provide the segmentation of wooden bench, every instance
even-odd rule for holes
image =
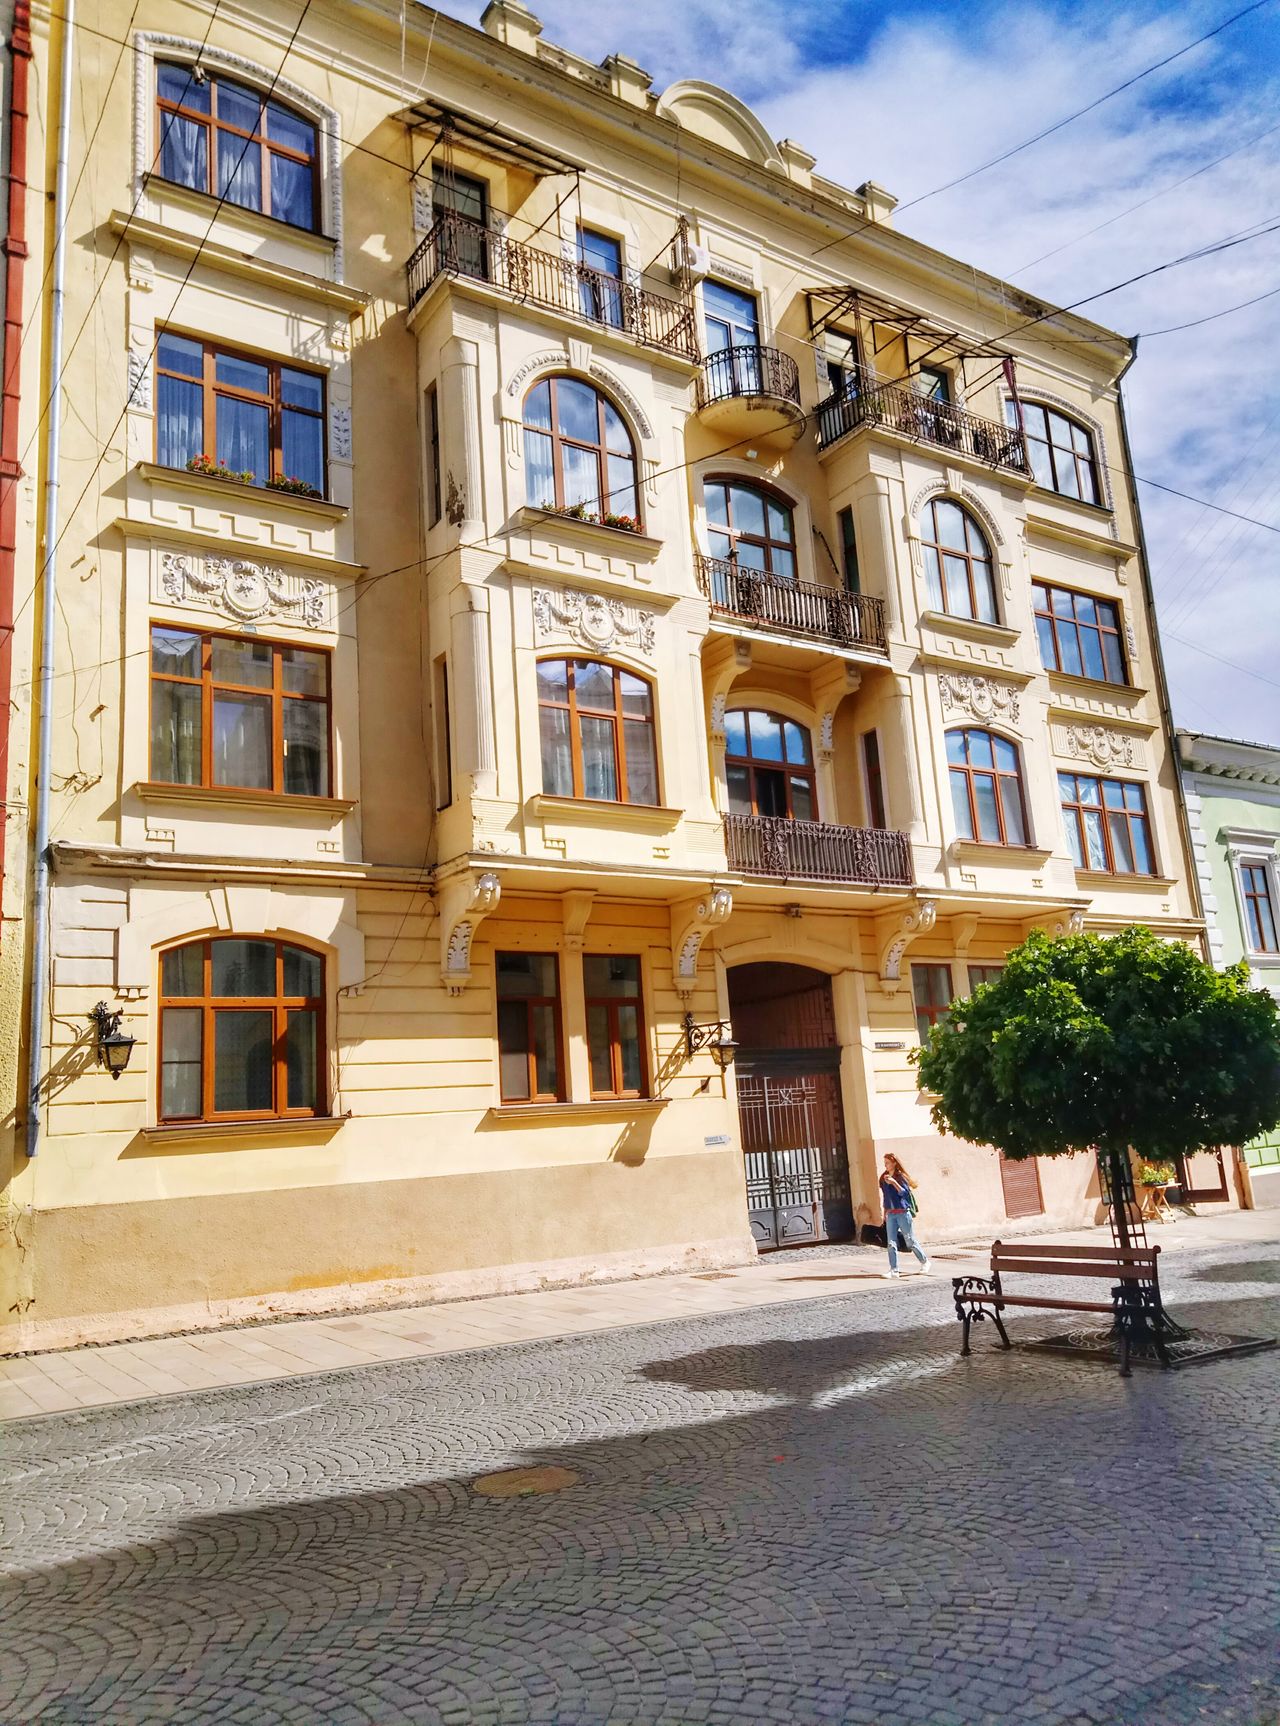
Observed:
[[[1003,1243],[997,1240],[992,1247],[990,1277],[959,1276],[952,1279],[957,1315],[963,1326],[962,1355],[969,1355],[971,1322],[992,1318],[1004,1348],[1011,1348],[1001,1315],[1008,1306],[1111,1314],[1119,1343],[1121,1376],[1131,1374],[1130,1355],[1135,1340],[1152,1347],[1162,1366],[1170,1365],[1165,1339],[1166,1321],[1158,1289],[1158,1246],[1140,1248],[1052,1246],[1027,1242]],[[1112,1284],[1110,1301],[1073,1300],[1042,1293],[1007,1293],[1005,1278],[1024,1274],[1060,1278],[1106,1279]]]

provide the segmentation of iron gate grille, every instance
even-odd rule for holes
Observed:
[[[791,1245],[848,1235],[852,1222],[849,1175],[844,1137],[838,1075],[828,1072],[780,1076],[741,1074],[738,1080],[738,1098],[750,1221],[758,1247]]]

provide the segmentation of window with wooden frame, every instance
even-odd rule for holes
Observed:
[[[592,1097],[640,1097],[647,1092],[647,1063],[645,1058],[641,968],[639,956],[611,955],[585,955],[583,961],[584,985]]]
[[[302,496],[324,496],[326,488],[325,381],[321,373],[238,352],[166,330],[158,338],[156,360],[156,461],[164,467],[202,471]]]
[[[841,546],[842,568],[846,590],[851,593],[860,593],[860,575],[854,514],[852,506],[839,510],[837,517]]]
[[[795,528],[792,506],[781,496],[749,482],[725,478],[708,478],[704,482],[708,548],[712,558],[735,562],[741,569],[758,570],[786,580],[794,580],[797,572]]]
[[[1042,665],[1047,669],[1121,685],[1128,684],[1118,604],[1084,593],[1038,582],[1031,587]]]
[[[537,383],[526,396],[523,410],[526,500],[531,506],[581,514],[609,525],[611,515],[638,532],[640,525],[635,448],[628,428],[613,404],[589,383],[571,376],[556,374]]]
[[[987,964],[969,964],[967,968],[968,986],[971,994],[976,988],[998,980],[1005,968],[1004,963],[989,963]]]
[[[1003,845],[1024,845],[1028,844],[1025,804],[1017,745],[980,728],[963,728],[946,732],[947,757],[957,834],[960,839]]]
[[[1065,496],[1092,504],[1101,504],[1102,497],[1093,435],[1087,428],[1063,414],[1038,403],[1009,401],[1005,403],[1007,424],[1018,428],[1020,406],[1029,459],[1036,484]]]
[[[887,825],[887,819],[878,731],[870,730],[862,735],[862,746],[867,824],[873,828],[884,829]]]
[[[548,795],[651,806],[660,804],[652,687],[647,680],[606,662],[582,659],[539,661],[537,671],[543,790]]]
[[[926,1043],[934,1026],[947,1020],[953,998],[953,989],[951,965],[943,963],[914,963],[910,965],[914,1009],[918,1034],[922,1043]]]
[[[161,178],[303,229],[315,231],[320,200],[319,168],[316,125],[282,103],[220,73],[208,74],[192,65],[161,61],[157,65],[157,147],[154,170]]]
[[[500,952],[495,955],[500,1087],[503,1102],[550,1102],[564,1100],[563,1038],[557,955],[547,953]]]
[[[1272,890],[1271,873],[1266,863],[1245,861],[1239,865],[1239,876],[1248,947],[1252,953],[1275,954],[1280,951],[1280,939],[1278,939],[1276,910]]]
[[[151,626],[150,776],[152,783],[260,791],[287,796],[331,796],[330,655],[326,652],[257,639],[199,632],[168,625]]]
[[[930,608],[938,612],[994,623],[998,622],[991,550],[973,515],[952,500],[938,497],[927,504],[921,526],[921,540]]]
[[[726,712],[726,776],[730,812],[798,820],[817,820],[816,782],[810,733],[806,727],[780,714],[763,710],[734,709]]]
[[[325,1112],[323,957],[295,944],[268,938],[219,938],[196,941],[164,952],[160,958],[160,1004],[159,1119],[163,1122],[246,1120],[317,1115]]]
[[[590,320],[621,329],[625,321],[622,244],[618,238],[579,224],[576,234],[576,247],[580,306],[584,316]]]
[[[1116,874],[1155,875],[1155,861],[1145,788],[1141,783],[1059,772],[1058,779],[1069,849],[1077,868]]]

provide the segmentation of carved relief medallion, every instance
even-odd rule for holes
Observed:
[[[626,647],[643,654],[652,654],[655,643],[655,622],[653,614],[621,599],[581,591],[534,589],[533,610],[536,631],[540,642],[559,637],[599,653],[617,647]]]
[[[1016,725],[1019,719],[1020,691],[1016,686],[979,674],[943,672],[939,674],[939,692],[944,712],[956,711],[980,720],[1004,720]]]
[[[276,566],[253,560],[197,553],[165,551],[160,554],[157,598],[170,604],[196,606],[218,612],[241,624],[275,619],[313,629],[332,628],[328,616],[332,587],[321,579],[296,574]]]

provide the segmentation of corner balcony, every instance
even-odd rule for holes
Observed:
[[[883,601],[871,596],[850,593],[842,589],[782,579],[760,571],[749,569],[732,560],[714,559],[699,553],[695,557],[698,584],[716,616],[732,618],[749,626],[798,638],[810,644],[823,644],[887,655]]]
[[[744,874],[781,880],[805,880],[861,885],[910,887],[915,884],[910,842],[906,833],[874,828],[862,828],[785,818],[729,813],[723,817],[728,866]]]
[[[750,438],[769,446],[793,444],[804,429],[805,416],[800,397],[799,371],[794,359],[770,347],[751,344],[720,349],[703,357],[697,388],[697,410],[704,424],[735,439]]]
[[[463,277],[488,286],[518,302],[540,307],[595,327],[617,331],[644,345],[696,363],[699,358],[695,314],[690,306],[581,264],[510,239],[494,229],[449,211],[442,212],[406,264],[410,310],[441,275]]]
[[[825,451],[860,428],[880,429],[979,461],[993,468],[1004,468],[1029,477],[1030,471],[1023,434],[1017,429],[978,416],[951,404],[921,395],[908,387],[883,381],[874,374],[857,367],[846,374],[844,388],[824,400],[817,409],[817,436],[819,449]]]

